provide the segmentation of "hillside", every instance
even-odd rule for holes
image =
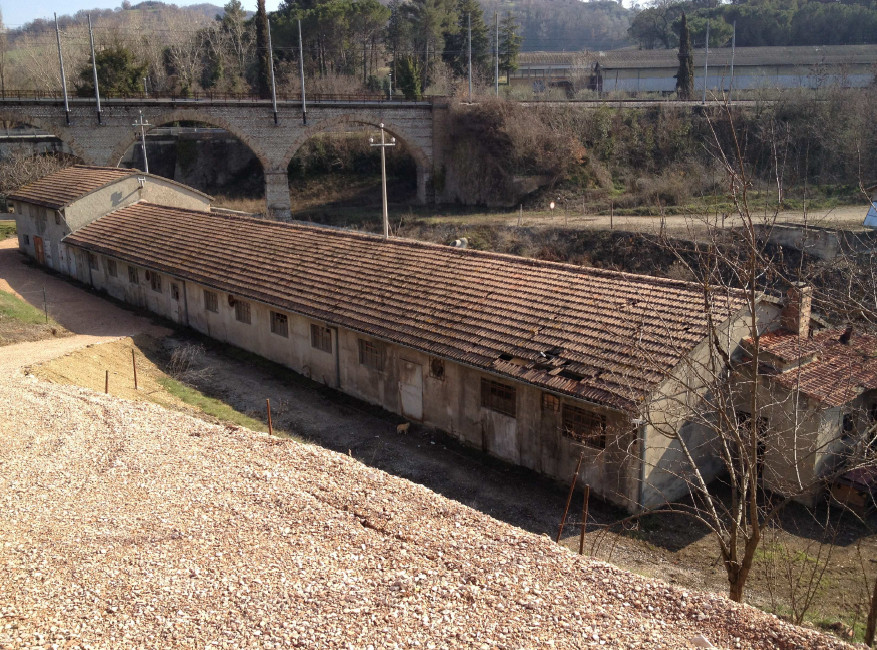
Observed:
[[[130,402],[81,389],[51,385],[5,372],[0,385],[0,612],[0,648],[56,644],[67,648],[192,647],[427,647],[492,648],[553,647],[685,648],[698,633],[725,648],[843,648],[839,640],[793,626],[718,596],[683,591],[660,582],[636,577],[606,564],[575,556],[546,538],[530,534],[337,453],[232,427],[213,425],[148,404]]]

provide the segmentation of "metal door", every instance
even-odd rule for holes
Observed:
[[[35,257],[38,263],[45,264],[45,255],[43,238],[38,236],[34,236],[33,238],[35,254]]]
[[[399,387],[402,415],[410,419],[420,421],[423,417],[423,384],[422,365],[401,359],[399,370],[400,374]]]

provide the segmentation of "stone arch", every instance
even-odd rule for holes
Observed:
[[[51,121],[29,116],[23,119],[20,113],[9,112],[4,110],[0,110],[0,120],[11,122],[27,124],[49,133],[60,140],[69,147],[73,154],[79,158],[86,164],[100,164],[100,161],[94,160],[67,129],[59,126]]]
[[[199,122],[209,124],[224,129],[243,143],[250,149],[262,165],[263,173],[267,173],[270,165],[267,156],[250,135],[243,131],[234,123],[208,112],[204,112],[196,109],[176,108],[150,117],[150,129],[162,126],[171,122],[182,121]],[[132,128],[115,147],[106,164],[115,167],[128,149],[138,142],[138,137]]]
[[[405,143],[406,148],[414,160],[417,170],[417,190],[418,200],[422,203],[427,203],[427,189],[432,176],[433,165],[430,156],[426,154],[415,138],[404,128],[392,122],[384,121],[384,128],[386,132]],[[287,150],[281,162],[282,168],[285,171],[296,152],[311,138],[335,127],[347,124],[354,124],[371,127],[377,130],[382,119],[353,113],[324,120],[300,130],[297,136]]]

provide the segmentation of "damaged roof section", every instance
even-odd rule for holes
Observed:
[[[324,228],[170,208],[141,202],[108,214],[66,237],[66,243],[248,298],[535,385],[617,409],[633,411],[707,333],[702,288],[684,282],[548,262]],[[719,322],[743,305],[737,297],[717,296],[714,317]]]
[[[764,334],[760,337],[761,351],[767,353],[767,359],[772,367],[765,369],[776,383],[790,390],[796,389],[828,406],[838,406],[848,403],[864,391],[877,389],[877,337],[849,329],[824,330],[805,338],[782,329]],[[750,338],[744,342],[751,349],[752,342]]]

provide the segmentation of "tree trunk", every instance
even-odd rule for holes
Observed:
[[[871,647],[874,643],[875,637],[875,630],[877,630],[877,578],[875,578],[874,590],[872,594],[868,616],[866,629],[864,639],[865,646]]]

